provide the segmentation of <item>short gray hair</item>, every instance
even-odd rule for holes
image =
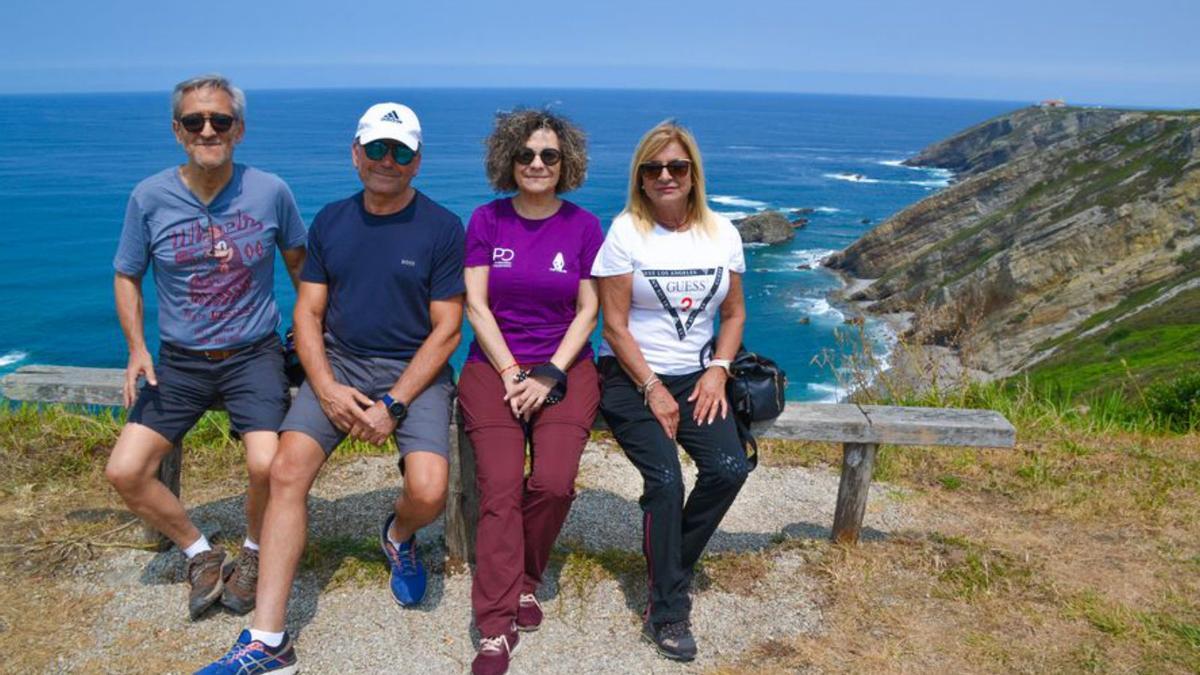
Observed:
[[[244,120],[246,105],[245,93],[239,88],[235,86],[226,78],[219,74],[211,73],[190,78],[179,83],[175,86],[172,96],[172,117],[176,118],[180,115],[183,96],[192,91],[204,88],[218,89],[228,94],[232,101],[234,116],[240,120]]]

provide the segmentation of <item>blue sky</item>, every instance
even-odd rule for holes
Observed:
[[[969,0],[802,2],[735,0],[643,1],[615,0],[587,3],[369,0],[341,5],[311,0],[177,3],[130,0],[28,0],[7,5],[0,31],[0,93],[86,91],[160,91],[187,76],[205,71],[221,71],[246,88],[413,86],[611,87],[786,91],[1030,100],[1059,96],[1080,103],[1200,107],[1199,1],[1145,0],[1138,2],[1055,0],[976,3]]]

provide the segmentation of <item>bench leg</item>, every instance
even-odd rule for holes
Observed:
[[[843,462],[832,533],[833,542],[846,544],[854,544],[858,541],[865,511],[877,447],[877,444],[844,443],[843,448]]]
[[[476,492],[475,460],[473,448],[464,428],[461,412],[459,412],[457,422],[457,441],[451,448],[449,481],[445,521],[445,540],[448,556],[452,563],[466,563],[474,560],[475,536],[478,514],[478,496]]]
[[[174,446],[170,452],[163,459],[159,468],[159,479],[177,498],[180,494],[180,480],[182,457],[182,441]],[[149,544],[153,544],[159,552],[168,549],[173,543],[151,526],[143,524],[143,540]]]

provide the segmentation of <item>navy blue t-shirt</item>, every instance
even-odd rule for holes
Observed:
[[[375,217],[364,209],[362,193],[326,205],[317,215],[308,231],[308,255],[300,278],[304,281],[328,285],[325,331],[331,333],[337,345],[356,355],[411,359],[432,330],[428,303],[463,294],[464,228],[459,218],[418,191],[410,204],[399,213]]]

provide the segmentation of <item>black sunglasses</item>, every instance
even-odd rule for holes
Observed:
[[[562,151],[552,148],[544,148],[539,152],[535,152],[532,148],[526,147],[521,149],[515,154],[514,159],[517,163],[524,165],[530,165],[534,160],[534,158],[540,156],[543,164],[547,166],[553,166],[557,164],[561,161],[562,155]]]
[[[214,132],[219,133],[229,132],[236,120],[234,116],[221,113],[204,114],[200,113],[192,113],[176,118],[182,127],[190,133],[200,133],[204,128],[206,121],[211,125]]]
[[[639,165],[639,170],[643,179],[652,180],[658,178],[664,168],[669,172],[670,176],[676,179],[681,179],[689,175],[691,162],[687,160],[672,160],[666,163],[656,162],[647,162]]]
[[[376,140],[361,146],[368,160],[377,161],[383,160],[390,152],[395,163],[402,166],[410,164],[416,155],[416,151],[401,143]]]

